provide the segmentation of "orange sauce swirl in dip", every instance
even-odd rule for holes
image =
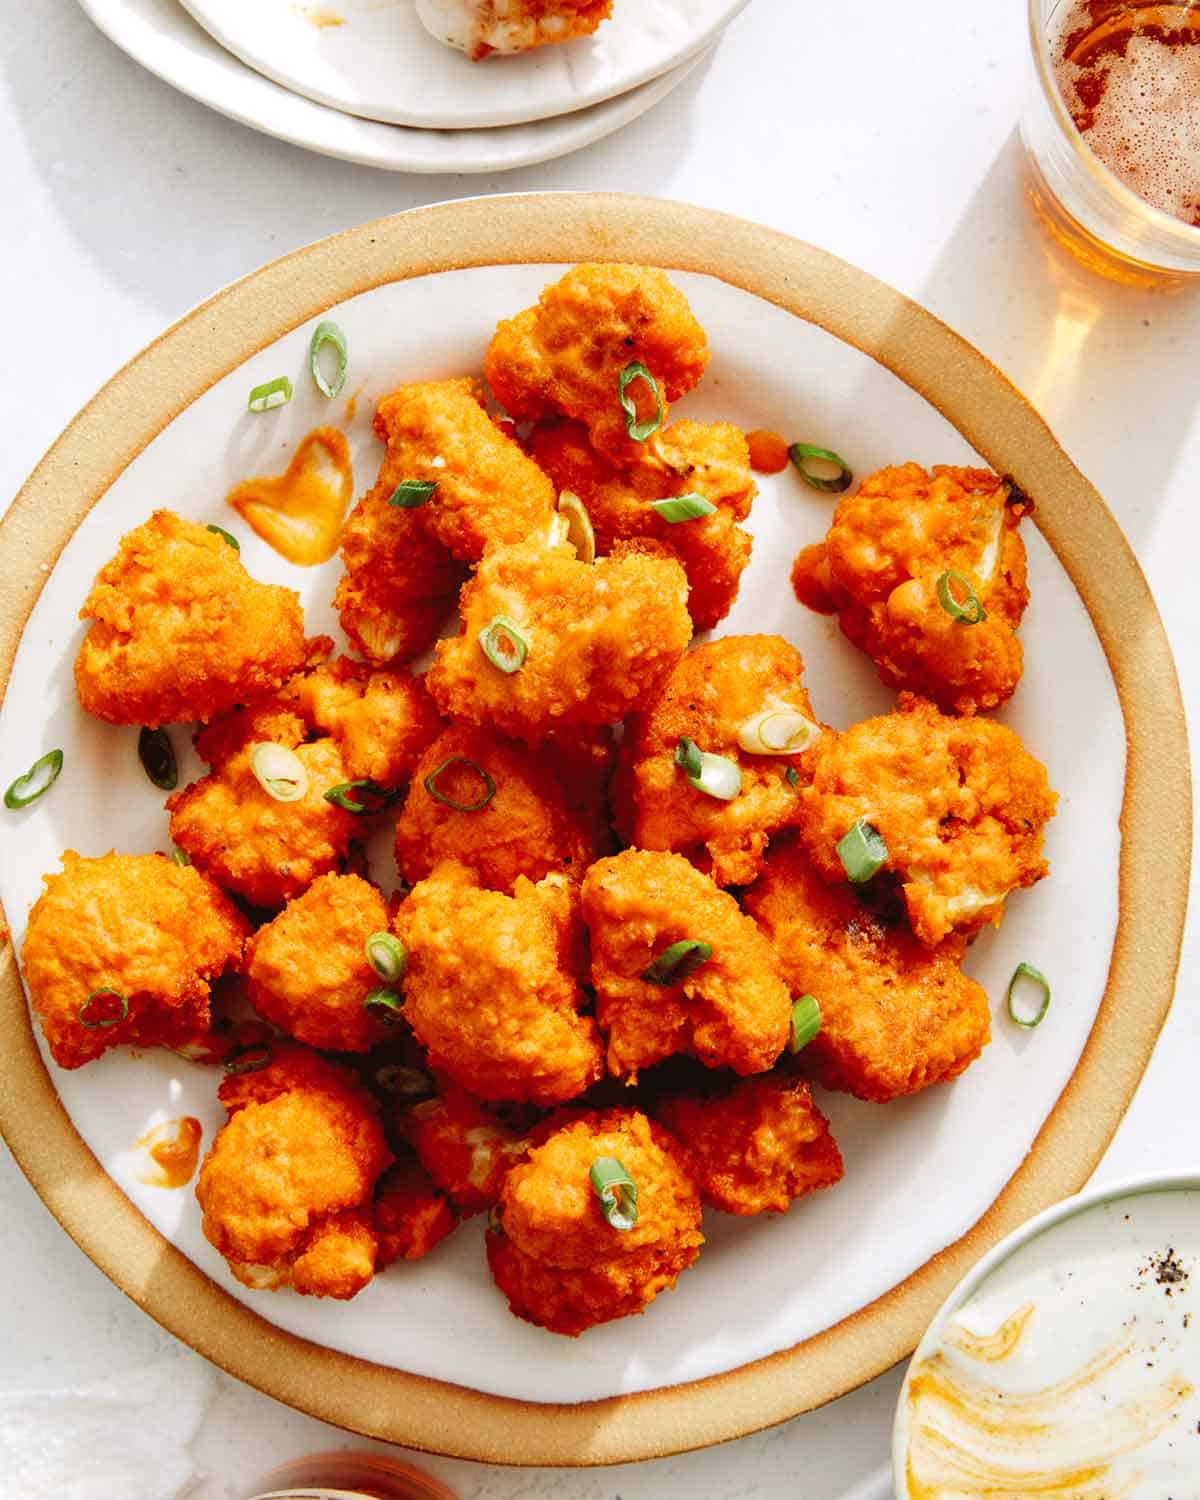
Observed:
[[[139,1180],[151,1186],[175,1189],[186,1186],[196,1170],[203,1127],[195,1117],[186,1116],[163,1122],[153,1127],[137,1141],[136,1146],[146,1153],[150,1161],[139,1174]]]
[[[338,548],[343,522],[353,494],[353,475],[347,439],[338,428],[327,426],[314,429],[300,442],[283,475],[251,478],[237,485],[227,496],[227,502],[263,540],[288,561],[300,566],[314,566],[328,561]]]

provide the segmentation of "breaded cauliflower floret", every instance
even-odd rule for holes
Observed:
[[[797,560],[793,578],[802,600],[820,605],[818,580],[825,585],[829,607],[838,612],[844,634],[873,659],[885,684],[927,696],[949,712],[970,713],[999,706],[1011,696],[1022,674],[1022,649],[1015,634],[1028,600],[1025,548],[1017,529],[1030,502],[989,470],[935,466],[930,473],[911,462],[874,473],[838,504],[824,547],[806,549]],[[970,583],[987,617],[973,624],[954,617],[939,600],[938,580],[951,571]],[[964,597],[961,583],[953,582],[950,593],[957,603]]]
[[[696,1260],[702,1242],[700,1201],[688,1155],[665,1129],[633,1110],[613,1110],[604,1114],[586,1113],[555,1131],[507,1175],[501,1195],[497,1229],[487,1235],[488,1260],[497,1283],[516,1315],[556,1333],[575,1336],[598,1324],[643,1311],[658,1294],[673,1287],[679,1274]],[[607,1221],[590,1175],[595,1162],[614,1158],[636,1184],[636,1223],[622,1231]]]
[[[885,865],[901,882],[909,918],[919,940],[932,949],[953,931],[968,935],[1001,919],[1005,897],[1014,889],[1033,885],[1049,871],[1042,854],[1044,824],[1054,815],[1058,797],[1049,786],[1045,767],[1029,754],[1011,729],[983,718],[957,719],[943,715],[931,704],[902,694],[898,711],[862,722],[840,734],[827,734],[815,749],[813,782],[801,792],[800,838],[824,879],[837,884],[847,878],[836,846],[856,822],[863,819],[881,835],[888,851]]]
[[[374,1205],[374,1226],[378,1244],[377,1271],[401,1259],[413,1261],[423,1258],[456,1228],[459,1220],[451,1203],[434,1185],[428,1174],[414,1156],[400,1159],[384,1173],[378,1184]]]
[[[708,1067],[729,1067],[741,1075],[769,1069],[781,1053],[789,1037],[791,1000],[767,941],[733,899],[680,855],[629,850],[591,866],[583,885],[583,912],[590,936],[593,981],[597,994],[597,1020],[608,1041],[608,1069],[613,1076],[630,1077],[676,1053],[692,1054]],[[690,939],[710,945],[712,955],[679,983],[652,982],[643,977],[671,946]]]
[[[417,0],[417,14],[428,32],[438,40],[463,51],[475,62],[491,55],[512,55],[550,44],[563,43],[592,34],[611,13],[613,0]]]
[[[810,734],[815,744],[819,729],[802,680],[804,665],[800,654],[780,636],[726,636],[698,646],[684,657],[656,695],[628,725],[617,782],[618,817],[630,841],[638,847],[681,851],[722,886],[750,883],[760,870],[768,838],[798,820],[801,786],[809,777],[813,750],[791,755],[751,754],[739,744],[739,734],[758,715],[775,710],[810,723],[810,732],[795,718],[775,720],[776,725]],[[693,787],[675,756],[681,739],[689,739],[701,750],[736,762],[741,772],[741,790],[727,801]]]
[[[574,1098],[603,1074],[603,1050],[594,1020],[581,1014],[585,999],[574,973],[579,941],[577,895],[562,875],[548,876],[536,886],[520,876],[511,896],[478,888],[469,869],[448,862],[414,888],[397,913],[394,928],[408,950],[409,966],[405,986],[405,1016],[432,1063],[481,1099],[530,1101],[547,1107]]]
[[[439,1078],[437,1096],[414,1104],[406,1110],[400,1127],[435,1185],[449,1197],[457,1211],[465,1217],[486,1210],[497,1201],[505,1175],[528,1150],[528,1142],[452,1080]]]
[[[739,1215],[786,1211],[794,1200],[842,1179],[842,1159],[824,1116],[814,1103],[807,1084],[782,1072],[741,1079],[719,1094],[679,1094],[662,1099],[656,1109],[657,1116],[688,1149],[694,1161],[704,1201],[717,1209]]]
[[[63,872],[44,876],[45,889],[30,912],[21,955],[30,1000],[56,1064],[72,1070],[121,1044],[181,1046],[208,1031],[210,982],[239,961],[249,928],[244,919],[204,874],[159,855],[110,854],[87,859],[68,849],[63,856]],[[115,995],[96,995],[101,990],[117,991]],[[123,1001],[129,1009],[119,1020]]]
[[[507,742],[483,729],[461,724],[446,729],[429,747],[418,765],[396,831],[396,860],[402,876],[411,884],[425,878],[438,863],[453,859],[470,868],[481,886],[510,893],[519,875],[535,881],[555,871],[580,880],[593,854],[589,829],[570,807],[557,773],[555,754]]]
[[[651,538],[667,548],[683,564],[689,583],[688,608],[696,631],[711,629],[728,613],[737,596],[741,576],[751,557],[752,538],[737,523],[746,518],[756,492],[744,436],[728,423],[705,425],[685,420],[650,438],[640,461],[620,471],[595,452],[581,423],[561,421],[541,425],[531,436],[530,451],[560,489],[576,494],[587,509],[599,554],[607,554],[618,542]],[[687,493],[698,494],[717,507],[710,515],[670,523],[655,510],[653,502]]]
[[[319,878],[269,923],[258,929],[248,946],[244,967],[249,997],[258,1012],[290,1035],[311,1046],[340,1052],[364,1052],[385,1036],[385,1031],[362,1009],[365,996],[381,983],[365,956],[365,943],[373,934],[390,930],[387,906],[378,890],[356,875],[330,873]]]
[[[110,722],[154,727],[164,723],[204,721],[226,708],[275,689],[304,659],[303,623],[297,595],[291,590],[258,582],[247,573],[236,550],[205,525],[189,522],[170,511],[160,510],[123,538],[116,556],[101,569],[79,615],[92,622],[74,664],[79,701],[86,710]]]
[[[626,264],[580,264],[542,292],[538,304],[499,324],[485,357],[485,374],[494,395],[513,417],[538,419],[558,414],[584,422],[598,451],[617,463],[635,462],[642,454],[644,445],[628,436],[626,415],[620,403],[618,383],[623,371],[634,362],[647,367],[665,404],[679,399],[698,384],[708,360],[707,341],[685,298],[660,270]],[[639,423],[655,417],[656,405],[644,379],[630,382],[625,396],[635,404]]]
[[[821,1029],[802,1056],[816,1063],[822,1084],[880,1104],[957,1076],[978,1056],[990,1037],[990,1007],[984,989],[960,970],[966,942],[954,934],[930,951],[917,941],[900,914],[893,921],[866,906],[848,885],[826,885],[798,844],[773,845],[762,877],[745,895],[744,904],[769,939],[792,993],[816,996],[821,1008]]]
[[[577,560],[569,543],[547,546],[537,539],[488,553],[461,594],[462,634],[440,642],[428,679],[432,695],[445,715],[491,726],[513,738],[536,743],[554,729],[592,727],[616,722],[656,689],[682,655],[691,637],[685,573],[673,557],[615,554],[588,565]],[[505,671],[486,656],[479,638],[497,618],[511,621],[527,641],[527,655],[517,671]]]

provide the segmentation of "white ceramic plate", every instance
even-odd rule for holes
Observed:
[[[187,9],[224,47],[267,77],[304,96],[347,113],[389,123],[448,129],[466,129],[517,124],[568,113],[611,99],[657,77],[700,53],[748,0],[615,0],[614,15],[591,37],[477,64],[430,36],[417,16],[414,0],[182,0]]]
[[[250,128],[324,155],[386,170],[422,174],[502,172],[546,161],[590,145],[633,121],[670,93],[700,61],[698,57],[612,100],[544,121],[487,130],[432,130],[381,124],[332,109],[294,93],[251,69],[222,47],[174,0],[79,0],[84,11],[113,42],[147,70],[190,97]]]

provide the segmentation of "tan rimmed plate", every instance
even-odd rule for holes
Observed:
[[[40,874],[69,841],[85,852],[163,846],[162,818],[119,731],[83,722],[69,695],[75,608],[100,557],[156,503],[228,523],[220,498],[230,477],[276,465],[306,428],[330,415],[297,377],[297,400],[265,420],[243,416],[247,386],[276,373],[301,374],[310,321],[335,306],[366,388],[350,434],[363,488],[371,401],[394,381],[476,369],[492,322],[527,301],[557,265],[585,258],[647,261],[677,271],[715,346],[710,376],[679,412],[774,427],[842,450],[863,472],[888,460],[968,462],[972,450],[1035,497],[1040,534],[1030,538],[1034,601],[1025,628],[1029,671],[1009,715],[1066,795],[1048,846],[1056,877],[1013,903],[1003,928],[976,944],[970,965],[995,997],[1018,959],[1036,961],[1056,980],[1053,1017],[1030,1039],[997,1020],[993,1045],[960,1082],[882,1110],[823,1095],[848,1162],[846,1183],[770,1223],[712,1220],[702,1262],[645,1316],[566,1342],[511,1321],[488,1283],[470,1226],[427,1263],[382,1278],[345,1308],[244,1292],[198,1236],[190,1195],[157,1196],[134,1181],[120,1152],[165,1088],[205,1090],[195,1108],[209,1130],[218,1122],[211,1077],[166,1054],[108,1058],[76,1075],[48,1074],[29,1022],[11,948],[0,958],[0,1008],[9,1042],[0,1070],[0,1128],[33,1184],[82,1249],[143,1308],[204,1355],[273,1396],[359,1432],[463,1457],[521,1463],[627,1462],[735,1437],[818,1405],[879,1373],[911,1350],[944,1294],[988,1247],[1026,1217],[1078,1188],[1093,1169],[1132,1095],[1170,1003],[1186,901],[1190,814],[1186,731],[1171,655],[1143,577],[1113,518],[1026,402],[984,358],[920,308],[857,270],[780,234],[708,211],[624,197],[567,195],[480,200],[421,210],[347,232],[258,271],[189,315],[122,371],[73,422],[30,479],[0,529],[0,781],[25,768],[44,743],[67,742],[73,757],[57,788],[0,848],[0,891],[17,938]],[[728,628],[781,630],[802,645],[817,712],[841,724],[888,703],[863,662],[786,590],[789,557],[828,523],[828,504],[785,477],[765,485],[755,516],[755,572]],[[242,533],[250,570],[305,589],[314,629],[332,591],[332,574],[298,575]]]

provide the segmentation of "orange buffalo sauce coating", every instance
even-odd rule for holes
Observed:
[[[186,1116],[157,1124],[136,1142],[150,1160],[139,1174],[139,1180],[149,1185],[166,1188],[181,1188],[190,1181],[196,1169],[202,1135],[202,1124],[194,1117]]]
[[[766,429],[755,429],[746,433],[746,439],[749,450],[751,467],[756,473],[773,474],[781,472],[786,468],[789,461],[788,443],[777,433]]]
[[[329,426],[315,428],[301,441],[282,476],[248,478],[228,494],[226,502],[240,514],[253,530],[285,559],[300,566],[314,566],[328,561],[338,549],[342,525],[353,494],[353,476],[348,444],[340,429]]]

